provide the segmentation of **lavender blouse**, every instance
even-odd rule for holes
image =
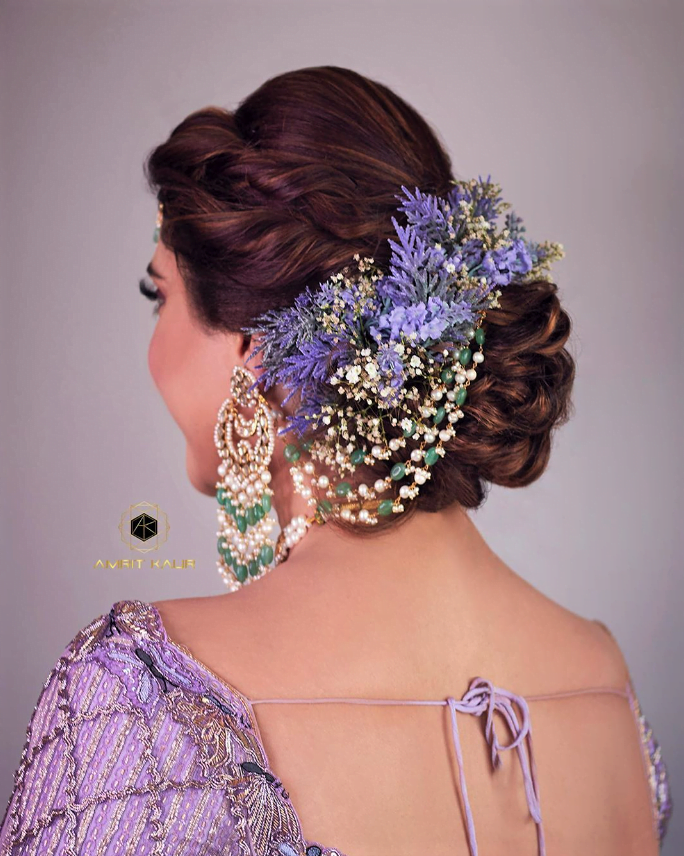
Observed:
[[[130,854],[149,856],[345,856],[339,849],[304,839],[299,817],[282,782],[271,769],[259,733],[252,701],[220,679],[182,646],[169,640],[156,607],[138,600],[122,600],[77,633],[48,676],[28,724],[25,743],[0,829],[0,856],[72,856]],[[626,696],[633,712],[652,798],[654,832],[662,843],[672,808],[667,770],[658,743],[641,709],[630,679],[623,690],[601,687],[524,698],[477,677],[461,699],[427,700],[315,699],[358,703],[448,704],[471,855],[477,856],[477,841],[468,799],[456,713],[485,714],[494,768],[501,764],[501,752],[515,747],[523,770],[527,803],[536,825],[539,855],[546,853],[527,700],[590,692],[611,692]],[[499,745],[493,725],[495,709],[505,717],[515,739],[509,744]]]

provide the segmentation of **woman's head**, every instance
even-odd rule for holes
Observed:
[[[194,486],[213,494],[218,457],[212,442],[217,409],[228,393],[232,365],[246,362],[254,343],[240,331],[266,310],[290,305],[306,286],[324,281],[349,263],[354,254],[373,258],[381,269],[388,264],[398,190],[404,184],[441,197],[449,190],[453,177],[450,160],[433,130],[415,110],[384,86],[345,68],[317,67],[290,72],[268,80],[232,112],[211,106],[189,115],[149,157],[146,167],[149,182],[164,206],[164,221],[153,264],[171,275],[162,309],[150,348],[150,369],[161,393],[188,440],[188,470]],[[548,461],[552,428],[568,419],[574,363],[564,347],[571,325],[549,281],[506,286],[500,307],[486,316],[487,359],[469,393],[468,406],[445,456],[432,470],[432,477],[406,509],[434,511],[454,502],[471,509],[483,502],[488,482],[520,487],[541,475]],[[282,389],[267,394],[275,408],[282,399]],[[408,515],[392,515],[392,522]]]

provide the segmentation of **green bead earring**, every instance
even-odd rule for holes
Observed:
[[[220,530],[217,534],[220,559],[216,564],[226,584],[232,592],[270,570],[276,551],[276,546],[269,534],[276,522],[268,515],[272,505],[271,475],[269,467],[275,444],[274,414],[263,395],[252,386],[257,382],[254,374],[243,366],[236,365],[233,370],[231,385],[231,396],[224,401],[219,411],[214,436],[215,443],[222,461],[218,468],[219,480],[216,484]],[[239,406],[254,408],[253,416],[247,417],[238,410]],[[253,436],[257,439],[253,446],[248,439]]]

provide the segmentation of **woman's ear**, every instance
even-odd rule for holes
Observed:
[[[250,334],[241,333],[238,333],[239,339],[238,349],[240,358],[244,363],[248,357],[253,351],[256,344],[254,337]],[[255,356],[254,360],[256,360]]]
[[[238,344],[238,355],[240,362],[258,378],[264,373],[259,367],[260,362],[260,354],[255,354],[254,352],[257,345],[257,338],[248,334],[239,333],[240,338]],[[261,385],[260,389],[274,409],[280,409],[280,399],[278,394],[280,387],[274,388],[264,391]]]

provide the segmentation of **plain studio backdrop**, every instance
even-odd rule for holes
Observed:
[[[229,2],[72,2],[0,2],[2,84],[0,114],[2,333],[2,638],[0,797],[4,809],[33,706],[47,674],[74,633],[121,598],[159,599],[225,592],[216,568],[216,501],[194,491],[185,475],[185,442],[152,383],[145,358],[155,320],[136,286],[152,254],[156,202],[143,186],[142,159],[187,113],[211,103],[230,108],[270,76],[306,65],[347,66],[393,87],[437,129],[460,177],[492,176],[526,224],[530,239],[561,241],[568,255],[552,271],[575,327],[570,347],[578,363],[574,418],[557,433],[549,468],[537,483],[521,491],[495,488],[473,519],[497,553],[532,584],[573,611],[608,623],[626,655],[641,702],[666,755],[675,809],[664,852],[684,853],[684,756],[682,525],[682,206],[682,8],[672,3],[471,2]],[[98,570],[96,562],[150,556],[132,552],[118,532],[122,514],[139,501],[159,505],[171,527],[156,559],[195,559],[195,569]]]

